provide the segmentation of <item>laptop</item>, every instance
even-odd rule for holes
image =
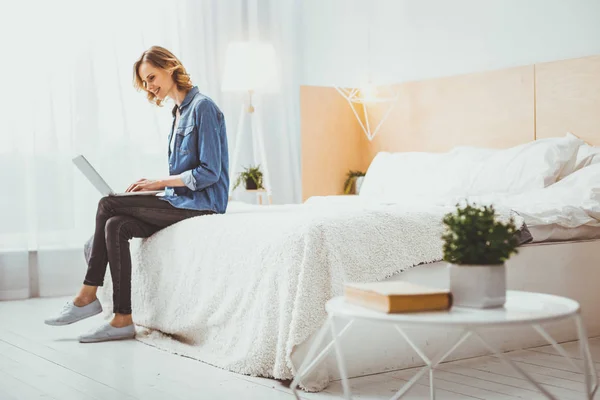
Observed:
[[[147,195],[155,195],[164,192],[160,190],[154,191],[123,192],[121,193],[115,193],[96,170],[93,167],[83,155],[79,155],[72,159],[72,160],[75,165],[92,184],[96,187],[103,196],[124,196]]]

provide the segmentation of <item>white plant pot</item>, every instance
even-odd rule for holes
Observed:
[[[361,177],[357,177],[355,183],[355,192],[358,196],[360,194],[360,190],[364,180],[364,176],[359,176]]]
[[[450,291],[453,297],[453,306],[480,308],[489,308],[500,307],[504,305],[506,297],[506,270],[505,265],[462,265],[448,264],[450,272]]]

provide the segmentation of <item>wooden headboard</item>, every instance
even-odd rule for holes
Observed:
[[[440,152],[447,151],[458,145],[465,145],[485,147],[509,147],[534,140],[534,77],[533,66],[529,66],[497,71],[487,72],[401,84],[396,86],[400,97],[391,114],[382,126],[381,130],[367,146],[370,160],[380,151],[417,151]],[[382,104],[371,111],[380,117],[388,104]]]
[[[591,144],[600,145],[600,55],[577,59],[553,62],[487,72],[398,84],[399,98],[388,118],[372,141],[368,141],[345,99],[330,87],[301,87],[302,173],[303,199],[316,195],[328,195],[341,194],[346,172],[351,169],[366,170],[378,151],[421,151],[442,152],[458,145],[504,148],[524,143],[540,138],[561,136],[570,131]],[[368,107],[372,126],[377,124],[386,111],[388,103]]]
[[[349,170],[364,170],[368,165],[364,159],[362,132],[349,106],[334,88],[302,86],[300,92],[301,102],[301,150],[303,200],[311,196],[331,194],[333,182],[337,182],[342,179],[340,186],[343,185],[345,173]],[[341,190],[332,189],[338,192],[342,194]],[[311,194],[304,197],[305,192]]]
[[[536,138],[543,138],[560,136],[569,131],[591,144],[600,147],[600,55],[589,57],[555,62],[536,64],[535,69],[536,95]]]

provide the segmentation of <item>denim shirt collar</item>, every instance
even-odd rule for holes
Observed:
[[[176,110],[179,108],[180,110],[187,106],[198,92],[199,92],[199,90],[197,86],[193,86],[189,91],[184,99],[182,103],[179,107],[176,104],[172,110],[172,114],[174,118],[176,114]]]

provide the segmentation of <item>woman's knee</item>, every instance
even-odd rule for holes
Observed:
[[[125,239],[128,240],[127,233],[124,229],[125,226],[130,219],[129,217],[123,216],[113,216],[108,219],[105,226],[105,234],[106,244],[110,243]]]
[[[113,205],[115,198],[112,196],[104,196],[99,200],[97,208],[98,212],[105,212],[105,213],[109,212],[113,209]]]

